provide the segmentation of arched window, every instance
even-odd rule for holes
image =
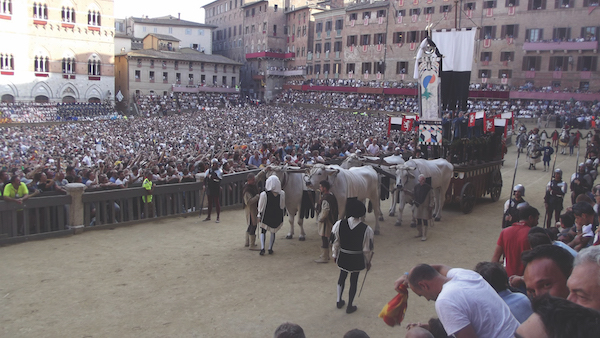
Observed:
[[[73,8],[69,7],[62,7],[61,14],[62,22],[71,23],[75,23],[75,11]]]
[[[12,54],[2,53],[0,53],[0,69],[5,70],[13,70],[14,68],[14,59]]]
[[[33,17],[34,19],[47,20],[48,18],[48,8],[46,4],[44,3],[38,2],[34,2],[33,5]]]
[[[12,0],[0,0],[0,14],[8,15],[12,15]]]
[[[64,57],[62,60],[62,73],[65,74],[74,74],[76,71],[75,65],[76,63],[74,58],[72,57]]]
[[[35,72],[49,72],[49,58],[46,56],[35,55],[34,60],[34,68]]]
[[[92,59],[88,60],[88,75],[101,75],[101,64],[100,60],[99,60]]]
[[[93,10],[89,10],[88,13],[88,25],[93,26],[101,26],[101,16],[99,11]]]

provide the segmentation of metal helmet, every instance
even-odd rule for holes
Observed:
[[[214,164],[219,162],[218,159],[214,158],[211,160],[211,164]]]
[[[554,170],[554,173],[557,174],[559,174],[562,178],[563,173],[562,170],[557,168],[557,169]]]
[[[579,165],[579,168],[585,167],[585,163],[581,162]]]
[[[591,159],[587,159],[585,163],[587,165],[593,165],[593,161]]]
[[[513,191],[519,191],[523,197],[524,195],[525,197],[525,188],[522,184],[518,184],[514,186]]]

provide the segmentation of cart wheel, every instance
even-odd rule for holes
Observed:
[[[468,182],[463,186],[461,191],[460,204],[461,209],[466,215],[472,211],[476,201],[475,187],[472,183]]]
[[[499,200],[501,193],[503,183],[502,179],[502,175],[498,169],[497,169],[492,172],[491,179],[491,181],[490,196],[493,202],[495,202]]]

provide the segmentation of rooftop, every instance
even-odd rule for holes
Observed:
[[[170,35],[153,33],[150,33],[145,37],[149,36],[153,36],[161,40],[171,41],[175,41],[177,42],[182,41]]]
[[[200,23],[190,21],[182,20],[174,16],[168,15],[168,16],[153,18],[148,18],[130,17],[136,23],[154,24],[159,25],[182,26],[187,26],[209,28],[217,28],[217,26]]]
[[[346,7],[346,12],[348,12],[356,10],[360,10],[369,9],[373,8],[386,7],[389,5],[389,1],[376,1],[372,3],[365,3],[353,4]]]
[[[133,57],[142,57],[160,59],[169,60],[188,61],[223,64],[236,65],[240,66],[243,64],[220,55],[212,54],[206,54],[190,48],[182,48],[177,51],[162,51],[151,49],[144,49],[131,51],[127,53],[128,56]]]

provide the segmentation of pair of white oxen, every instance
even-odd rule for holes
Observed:
[[[397,204],[399,209],[396,225],[401,225],[403,212],[405,204],[412,202],[414,187],[418,182],[418,178],[421,173],[426,177],[430,177],[435,200],[434,215],[436,221],[440,220],[446,192],[453,174],[453,165],[443,159],[432,160],[414,159],[405,162],[401,156],[390,156],[383,159],[370,157],[359,157],[354,155],[349,157],[340,165],[326,165],[318,164],[304,170],[297,167],[281,166],[271,166],[266,176],[274,175],[278,176],[286,196],[286,206],[289,215],[290,231],[285,238],[291,239],[294,235],[294,219],[300,209],[304,190],[317,190],[321,181],[326,180],[331,184],[331,190],[338,202],[339,218],[343,217],[347,198],[356,197],[364,203],[366,199],[370,200],[376,217],[375,234],[380,234],[380,228],[379,221],[383,221],[383,217],[380,207],[380,191],[379,176],[374,166],[378,167],[396,180],[395,188],[391,189],[392,199],[389,215],[394,217]],[[300,229],[300,235],[299,240],[303,241],[306,235],[303,226],[303,218],[299,216],[297,222]]]

